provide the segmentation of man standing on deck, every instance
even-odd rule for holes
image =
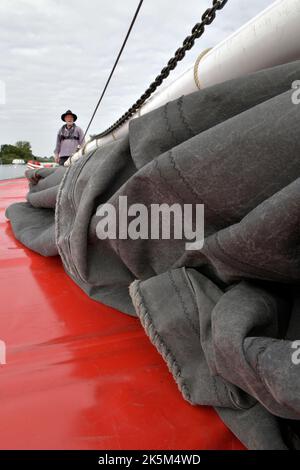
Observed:
[[[82,129],[75,124],[77,117],[71,110],[67,110],[64,114],[62,114],[61,118],[65,123],[58,132],[56,146],[54,152],[54,157],[56,162],[60,165],[64,165],[68,158],[74,154],[84,143],[84,134]]]

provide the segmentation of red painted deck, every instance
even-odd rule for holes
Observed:
[[[239,449],[244,448],[225,427],[212,409],[204,407],[193,407],[184,401],[164,362],[146,336],[138,320],[95,302],[88,298],[64,272],[59,258],[45,258],[26,249],[14,239],[9,222],[5,220],[4,211],[10,203],[24,200],[28,184],[23,180],[0,181],[0,284],[1,288],[0,307],[0,339],[7,343],[7,364],[0,366],[0,397],[1,449],[218,449]]]

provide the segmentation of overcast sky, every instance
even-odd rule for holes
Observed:
[[[0,0],[0,80],[6,84],[6,103],[0,105],[0,144],[14,143],[18,140],[27,140],[31,142],[34,154],[52,156],[57,130],[62,124],[59,116],[70,107],[78,116],[78,124],[84,129],[87,124],[116,57],[139,0]],[[115,121],[141,94],[180,45],[195,23],[199,21],[204,10],[212,4],[211,0],[145,0],[118,67],[92,125],[90,132],[95,133],[103,130]],[[199,53],[206,47],[212,47],[273,2],[273,0],[230,0],[207,31],[167,80],[172,81],[190,67]]]

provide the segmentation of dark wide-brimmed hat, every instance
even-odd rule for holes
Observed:
[[[71,110],[67,110],[64,114],[61,115],[61,119],[64,121],[65,121],[65,117],[68,115],[72,115],[73,117],[74,123],[77,119],[77,115],[72,112]]]

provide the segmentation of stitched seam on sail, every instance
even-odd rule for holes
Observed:
[[[197,338],[199,338],[199,332],[196,328],[191,318],[190,317],[187,307],[181,294],[180,291],[177,286],[174,277],[173,272],[169,271],[167,273],[173,288],[176,293],[182,307],[183,312],[190,326],[195,334],[196,334]]]
[[[162,114],[165,122],[166,128],[166,129],[171,137],[175,142],[175,143],[178,141],[177,136],[174,130],[171,125],[170,121],[168,117],[168,107],[169,103],[167,103],[164,107],[163,109],[163,113]]]
[[[190,137],[193,137],[195,135],[185,116],[184,117],[183,104],[183,96],[178,99],[177,104],[178,112],[180,119],[186,130],[188,130]]]
[[[196,196],[197,203],[200,203],[204,204],[201,197],[190,184],[179,168],[177,167],[173,154],[172,150],[169,150],[168,155],[169,158],[172,166],[187,189],[192,193],[195,198]],[[220,220],[222,220],[225,224],[229,223],[221,216],[222,215],[213,209],[211,208],[210,207],[210,211],[217,215],[219,219]],[[200,200],[200,201],[197,200],[201,199]]]

